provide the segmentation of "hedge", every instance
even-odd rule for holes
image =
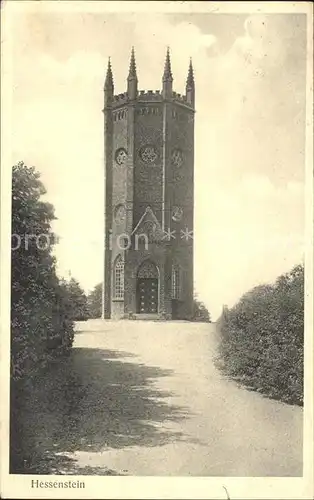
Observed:
[[[304,337],[304,265],[297,265],[289,272],[279,277],[273,285],[262,285],[256,287],[244,295],[232,309],[225,309],[218,322],[218,330],[220,338],[219,351],[219,362],[220,366],[226,374],[240,381],[247,386],[268,396],[292,404],[303,405],[303,359]]]
[[[21,406],[27,397],[28,391],[34,377],[38,375],[43,367],[47,367],[50,362],[68,354],[72,346],[74,334],[71,313],[71,304],[66,286],[57,277],[52,249],[55,238],[50,226],[54,218],[53,206],[41,199],[46,192],[39,175],[34,169],[21,162],[13,167],[12,178],[12,238],[11,261],[11,377],[10,432],[10,472],[22,471],[25,454],[24,421]]]
[[[51,230],[51,223],[54,218],[54,209],[49,203],[42,201],[42,197],[46,192],[39,175],[33,167],[28,167],[21,162],[13,167],[12,186],[12,239],[11,262],[11,363],[12,377],[15,381],[29,376],[40,367],[47,364],[49,360],[69,351],[72,345],[73,339],[73,323],[69,313],[71,307],[66,287],[59,280],[56,274],[55,260],[51,253],[56,238]]]

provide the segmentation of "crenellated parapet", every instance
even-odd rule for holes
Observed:
[[[188,101],[186,95],[183,95],[174,91],[172,92],[172,96],[165,98],[161,90],[140,90],[134,98],[131,100],[127,92],[119,94],[113,96],[112,100],[111,105],[113,109],[119,108],[124,106],[131,102],[146,103],[156,103],[165,101],[175,102],[193,108],[193,106]]]
[[[127,104],[129,100],[129,97],[127,92],[123,92],[125,93],[118,94],[113,96],[112,107],[119,107],[119,106]]]
[[[137,98],[138,101],[143,101],[147,102],[148,101],[162,101],[163,99],[163,97],[160,90],[154,90],[156,91],[150,90],[140,90],[138,95]]]
[[[187,99],[186,95],[183,95],[179,93],[173,92],[173,93],[172,97],[174,101],[176,101],[181,102],[186,104],[187,103]]]
[[[162,90],[138,90],[138,83],[135,59],[134,48],[132,48],[129,73],[127,81],[127,92],[114,95],[114,88],[112,71],[110,61],[108,63],[108,67],[104,90],[105,92],[105,107],[110,107],[114,109],[124,106],[130,103],[137,103],[161,102],[165,101],[178,103],[194,110],[195,96],[194,76],[191,60],[189,66],[188,75],[186,83],[186,93],[183,95],[173,91],[173,79],[171,67],[169,48],[167,50],[165,66],[162,81]]]

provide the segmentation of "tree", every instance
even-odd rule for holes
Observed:
[[[85,293],[81,287],[78,281],[73,278],[71,278],[69,282],[63,281],[63,285],[67,291],[69,304],[68,305],[68,313],[73,321],[79,321],[86,320],[89,316],[87,304],[87,298]]]
[[[200,301],[195,297],[193,303],[193,312],[192,321],[201,322],[211,322],[209,311],[207,309],[204,303]]]
[[[40,174],[32,167],[28,167],[22,162],[13,166],[12,179],[12,240],[11,261],[12,265],[11,278],[11,358],[12,378],[16,380],[31,374],[50,359],[68,351],[72,344],[73,338],[73,327],[71,319],[67,314],[66,307],[66,291],[60,286],[55,269],[55,260],[51,253],[56,238],[51,229],[51,223],[55,218],[53,206],[47,202],[41,200],[46,191],[40,179]]]
[[[98,283],[90,293],[87,298],[88,305],[88,309],[90,318],[101,318],[102,310],[102,283]]]
[[[42,201],[42,197],[46,192],[39,175],[33,167],[29,167],[22,162],[12,167],[12,236],[11,259],[11,376],[10,399],[10,471],[22,470],[26,430],[23,415],[23,403],[27,398],[27,391],[31,391],[31,385],[36,376],[49,362],[70,352],[74,336],[72,319],[69,314],[69,302],[68,291],[57,278],[54,259],[51,253],[56,239],[51,229],[51,222],[55,219],[53,206],[47,202]]]

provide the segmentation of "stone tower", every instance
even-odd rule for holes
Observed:
[[[185,96],[174,92],[169,48],[167,52],[162,81],[162,90],[139,90],[134,50],[132,48],[126,93],[115,95],[111,64],[109,60],[104,89],[105,228],[105,254],[103,300],[103,318],[130,318],[190,319],[192,313],[193,299],[193,216],[194,194],[194,115],[195,91],[192,61],[189,65]]]

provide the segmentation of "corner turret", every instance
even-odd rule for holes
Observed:
[[[132,47],[131,54],[130,62],[128,79],[127,80],[127,93],[130,100],[135,100],[137,97],[138,85],[138,81],[136,69],[135,55],[134,51],[134,47]]]
[[[170,98],[172,97],[173,87],[173,78],[171,70],[171,65],[170,58],[169,47],[167,47],[166,59],[165,64],[163,77],[162,82],[162,94],[164,98]]]
[[[195,87],[194,76],[193,72],[192,59],[190,59],[188,74],[187,80],[186,83],[186,101],[194,107],[195,103]]]
[[[113,99],[114,93],[114,87],[112,71],[110,57],[108,60],[107,72],[105,80],[104,89],[104,96],[105,106],[110,105]]]

